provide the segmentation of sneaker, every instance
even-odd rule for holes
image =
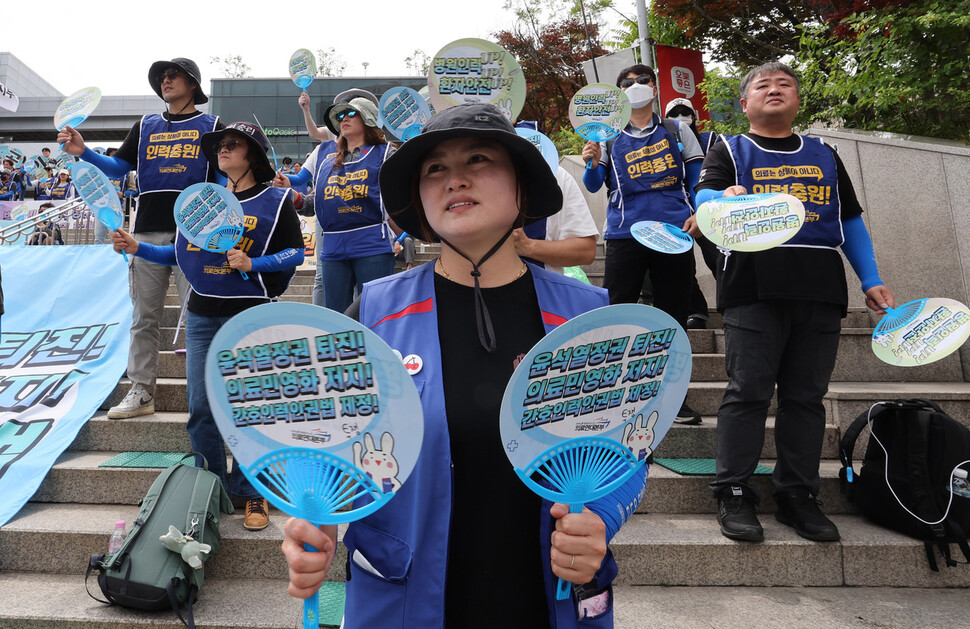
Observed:
[[[244,527],[248,530],[256,531],[264,529],[269,524],[268,509],[268,501],[263,498],[255,498],[246,500],[245,511],[245,515],[243,523]]]
[[[686,324],[686,329],[690,330],[693,329],[707,329],[707,316],[698,314],[693,314],[688,317]]]
[[[674,423],[685,425],[697,425],[702,423],[702,418],[700,414],[692,409],[685,403],[683,403],[674,420]]]
[[[756,514],[756,499],[745,492],[741,486],[728,486],[721,489],[717,499],[718,503],[718,513],[717,518],[723,535],[734,540],[754,542],[762,542],[765,534]]]
[[[132,388],[121,402],[117,405],[109,409],[107,416],[110,419],[122,419],[145,415],[153,414],[155,411],[152,395],[143,390]]]
[[[809,493],[796,491],[776,495],[775,499],[778,508],[775,517],[781,523],[792,527],[799,536],[814,541],[836,541],[840,540],[840,534],[835,524],[822,513],[819,501]]]

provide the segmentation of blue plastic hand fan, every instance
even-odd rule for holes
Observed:
[[[636,473],[668,431],[686,395],[692,364],[691,348],[685,332],[669,315],[649,306],[628,304],[603,307],[565,322],[541,340],[519,364],[506,389],[501,408],[500,427],[505,452],[519,477],[530,489],[547,500],[568,504],[572,514],[581,512],[584,505],[614,492]],[[561,601],[569,596],[569,586],[560,579],[556,596]]]
[[[260,493],[281,511],[318,525],[351,522],[372,513],[390,501],[415,467],[423,437],[423,412],[417,392],[399,357],[373,332],[339,313],[306,304],[277,302],[250,308],[227,322],[213,338],[206,360],[206,388],[217,426],[231,449],[237,466]],[[317,627],[318,601],[316,594],[304,602],[304,627]],[[375,445],[374,435],[381,435],[379,447]]]
[[[242,207],[236,196],[224,187],[210,182],[202,182],[190,186],[181,192],[177,198],[174,209],[175,223],[181,235],[193,245],[208,252],[222,253],[234,248],[244,234],[245,218]],[[248,273],[238,270],[244,280],[249,280]]]
[[[94,165],[84,162],[78,162],[72,166],[72,174],[77,192],[85,203],[92,211],[97,220],[110,230],[115,231],[122,226],[124,214],[118,196],[117,191],[105,175]],[[122,255],[127,263],[128,259],[126,252],[122,250]]]

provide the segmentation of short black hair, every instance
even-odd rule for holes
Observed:
[[[645,75],[651,77],[654,83],[656,83],[656,74],[651,67],[643,64],[636,64],[624,69],[620,72],[616,80],[615,84],[618,88],[621,83],[627,76],[627,75],[632,73],[641,76]]]
[[[758,77],[780,71],[792,78],[795,84],[796,89],[796,93],[800,95],[800,83],[798,77],[792,68],[785,64],[780,62],[770,62],[757,66],[749,71],[740,82],[739,91],[739,98],[746,99],[750,83],[754,81]]]

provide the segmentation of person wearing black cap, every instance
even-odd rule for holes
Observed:
[[[170,244],[175,234],[173,207],[178,194],[187,187],[198,182],[219,180],[200,151],[201,135],[223,127],[217,117],[197,110],[196,105],[209,102],[201,87],[201,74],[195,61],[177,57],[170,61],[157,61],[149,68],[148,79],[152,89],[168,104],[165,113],[146,115],[132,127],[122,145],[114,156],[103,156],[86,147],[82,135],[68,125],[58,135],[58,141],[65,144],[65,151],[95,165],[110,178],[121,177],[136,169],[140,190],[138,210],[132,230],[143,242],[163,246]],[[108,411],[108,418],[119,419],[154,413],[154,397],[160,350],[160,324],[172,268],[133,257],[130,267],[130,289],[134,308],[127,375],[133,384],[123,401]],[[188,288],[184,276],[176,268],[176,280],[181,304],[185,299]]]
[[[348,526],[344,539],[350,559],[344,625],[348,629],[367,627],[552,627],[579,627],[578,610],[598,609],[597,627],[612,627],[609,587],[617,569],[606,545],[644,489],[645,471],[580,514],[569,514],[566,505],[544,502],[520,481],[502,451],[498,418],[502,395],[517,362],[545,333],[578,314],[607,304],[606,291],[521,261],[510,237],[513,230],[558,212],[563,199],[553,172],[528,140],[518,136],[499,108],[471,102],[437,112],[418,136],[407,141],[382,167],[379,183],[389,212],[399,226],[414,236],[443,243],[441,257],[435,262],[365,284],[359,303],[359,319],[411,363],[425,414],[422,453],[403,490],[380,511]],[[304,599],[319,587],[335,551],[336,527],[317,528],[302,519],[286,522],[283,551],[290,568],[290,594]],[[556,577],[578,584],[567,600],[555,601]],[[304,541],[322,551],[306,554]]]
[[[35,199],[39,201],[45,201],[51,199],[50,191],[56,180],[53,163],[48,162],[44,167],[47,173],[47,178],[39,178],[35,187]]]
[[[299,220],[286,190],[265,186],[275,173],[266,155],[269,143],[258,127],[247,122],[236,122],[219,131],[207,133],[201,137],[201,152],[218,172],[229,180],[227,186],[241,202],[248,226],[243,237],[248,254],[239,247],[223,254],[204,251],[190,245],[181,232],[177,233],[174,245],[158,246],[140,242],[120,228],[111,238],[116,249],[159,264],[179,266],[191,284],[186,323],[186,372],[188,384],[189,418],[186,427],[193,451],[202,454],[208,462],[209,470],[219,475],[231,496],[246,501],[245,528],[258,531],[268,525],[268,504],[237,469],[229,478],[224,444],[210,409],[204,384],[204,364],[210,342],[221,326],[233,316],[250,307],[268,302],[283,292],[303,258],[303,243]],[[238,269],[249,274],[248,280],[230,269]]]

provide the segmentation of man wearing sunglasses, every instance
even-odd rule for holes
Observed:
[[[596,165],[585,172],[583,182],[590,192],[597,192],[605,181],[608,192],[607,221],[604,235],[606,259],[603,286],[609,291],[610,303],[637,303],[648,272],[653,289],[653,305],[669,314],[685,329],[690,311],[690,289],[695,270],[693,251],[680,254],[661,253],[643,246],[632,237],[631,226],[645,220],[665,222],[680,228],[692,214],[693,186],[696,182],[703,156],[698,140],[688,126],[655,114],[656,75],[650,66],[638,64],[622,70],[615,81],[631,101],[632,111],[629,123],[616,139],[606,143],[587,142],[582,152],[583,160]],[[686,424],[699,424],[701,416],[684,404],[678,413],[676,422]]]
[[[121,147],[112,157],[100,155],[86,147],[82,135],[69,126],[59,133],[57,141],[65,143],[65,151],[95,165],[110,178],[121,177],[136,169],[140,190],[139,205],[130,231],[142,242],[163,246],[171,245],[175,236],[174,203],[179,193],[191,184],[221,179],[210,168],[200,149],[200,139],[204,133],[223,128],[217,117],[198,111],[195,106],[209,101],[201,87],[201,74],[195,62],[184,57],[152,63],[148,73],[149,84],[167,106],[165,112],[145,116],[133,126]],[[121,419],[154,413],[154,397],[160,349],[160,322],[173,267],[152,263],[142,258],[132,257],[130,264],[130,290],[134,308],[127,375],[133,385],[122,402],[108,411],[108,418]],[[175,271],[180,302],[184,302],[189,286],[176,266]]]

